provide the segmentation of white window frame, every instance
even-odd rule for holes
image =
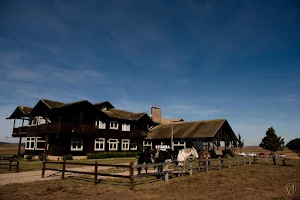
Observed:
[[[126,151],[130,150],[130,139],[122,139],[121,142],[122,142],[121,145],[121,150]]]
[[[152,150],[152,141],[143,141],[143,147],[150,147]]]
[[[37,126],[38,124],[39,118],[37,117],[35,117],[31,119],[28,121],[28,126]],[[34,124],[31,122],[36,122]]]
[[[175,141],[177,142],[173,142],[173,146],[175,147],[176,146],[183,146],[181,147],[186,148],[186,142],[184,141]]]
[[[117,151],[118,150],[118,146],[119,140],[117,139],[110,139],[106,142],[109,143],[109,151]],[[115,147],[110,146],[112,145],[115,145]]]
[[[94,150],[97,151],[105,151],[105,138],[96,138],[95,141]],[[99,144],[99,148],[97,148],[97,144]],[[103,148],[101,148],[101,144],[103,144]]]
[[[72,138],[71,141],[71,151],[83,151],[83,138]],[[81,144],[81,147],[79,148],[78,149],[78,144]],[[73,144],[76,143],[76,147],[73,147]]]
[[[99,120],[100,121],[95,121],[95,127],[97,127],[99,129],[106,129],[106,123]]]
[[[132,143],[136,145],[132,147],[130,147],[130,150],[136,151],[138,146],[136,142],[134,142]],[[132,144],[131,142],[130,144]]]
[[[130,124],[123,123],[122,126],[122,131],[130,131]]]
[[[44,150],[45,141],[46,140],[41,138],[43,137],[36,137],[35,143],[36,141],[35,146],[35,150]],[[42,148],[38,148],[38,143],[44,143],[43,147]],[[49,147],[49,144],[47,144],[47,151]]]
[[[34,150],[35,148],[35,137],[26,137],[25,150]],[[29,143],[29,147],[27,147],[27,143]],[[32,145],[33,143],[33,147]]]
[[[119,127],[119,123],[115,121],[111,121],[110,124],[110,129],[118,130]],[[112,125],[114,124],[117,126]]]

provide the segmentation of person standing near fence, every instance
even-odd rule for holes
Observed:
[[[273,162],[275,166],[276,164],[276,156],[277,155],[273,154]]]

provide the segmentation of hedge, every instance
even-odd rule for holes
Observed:
[[[138,155],[134,152],[100,152],[98,153],[87,153],[87,158],[90,159],[96,159],[113,158],[118,158],[131,157],[135,157]]]

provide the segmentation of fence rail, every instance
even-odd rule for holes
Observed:
[[[65,179],[65,174],[66,172],[82,174],[93,175],[94,177],[94,184],[98,184],[98,176],[104,176],[111,177],[124,178],[129,180],[129,187],[132,191],[134,188],[134,179],[145,177],[163,175],[166,182],[168,182],[170,174],[174,174],[178,175],[188,174],[191,176],[198,171],[203,171],[207,172],[210,170],[220,170],[223,168],[231,168],[235,166],[239,166],[250,165],[254,163],[265,162],[272,160],[271,158],[263,157],[238,157],[220,158],[221,157],[213,159],[188,159],[183,163],[183,167],[179,170],[177,165],[173,162],[166,162],[146,164],[135,164],[132,162],[128,164],[105,164],[96,162],[92,163],[69,162],[65,161],[43,161],[42,178],[44,178],[46,170],[50,170],[57,171],[61,172],[61,179]],[[105,173],[99,172],[99,167],[110,167],[123,168],[128,169],[129,174],[127,175],[120,174],[114,173]],[[77,165],[90,166],[94,167],[94,172],[82,171],[78,171],[70,169],[66,169],[66,165]],[[133,172],[139,168],[142,169],[156,167],[160,167],[158,166],[163,166],[161,171],[136,174],[136,176]],[[59,169],[48,167],[47,168],[46,164],[56,164],[61,165],[61,168]]]
[[[0,158],[0,165],[3,166],[8,166],[8,170],[11,171],[12,171],[12,167],[16,167],[16,172],[19,172],[19,161],[18,159],[6,158]],[[14,163],[16,162],[16,164],[12,164]],[[3,162],[4,160],[4,164]],[[8,160],[8,164],[7,162]]]

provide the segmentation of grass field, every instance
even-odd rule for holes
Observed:
[[[11,184],[0,187],[1,200],[21,200],[25,199],[29,200],[40,199],[88,199],[177,199],[201,199],[205,200],[212,199],[252,199],[258,200],[300,199],[300,160],[290,160],[291,166],[274,166],[270,163],[249,165],[236,167],[229,169],[218,170],[194,174],[192,177],[187,176],[180,178],[171,178],[167,185],[164,181],[153,179],[142,179],[136,182],[135,188],[132,192],[128,188],[128,180],[104,179],[97,185],[92,185],[92,179],[78,178],[80,179],[69,178],[63,181],[59,180],[55,180],[29,183],[23,184]],[[284,190],[285,185],[290,183],[294,184],[297,189],[295,194],[288,198]]]

